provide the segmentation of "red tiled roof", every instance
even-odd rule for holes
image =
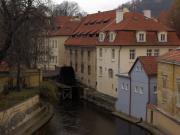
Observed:
[[[138,57],[131,68],[129,72],[130,73],[136,64],[138,60],[140,63],[141,63],[145,72],[148,76],[153,76],[157,75],[157,57],[153,56],[141,56],[139,57]]]
[[[164,61],[176,63],[180,63],[180,48],[179,48],[175,50],[173,50],[171,51],[161,56],[160,56],[158,60],[160,61]]]
[[[140,30],[147,31],[162,31],[164,30],[169,31],[173,31],[173,30],[167,27],[161,23],[154,19],[148,18],[147,18],[142,14],[134,12],[128,12],[124,14],[124,18],[122,22],[120,23],[116,23],[115,21],[110,25],[106,28],[102,30],[104,31],[108,31],[123,30],[127,30],[125,31],[129,30],[142,31]]]
[[[80,20],[76,20],[76,18],[64,16],[57,16],[59,17],[55,17],[54,20],[55,30],[49,31],[49,36],[69,36],[73,34],[73,33],[79,25],[81,21]]]
[[[143,66],[144,69],[147,75],[150,76],[157,75],[157,57],[153,56],[141,56],[140,55],[139,60]]]
[[[84,19],[79,26],[75,32],[73,33],[74,37],[72,37],[67,40],[66,39],[65,45],[75,45],[79,46],[86,45],[90,46],[93,45],[93,46],[98,45],[148,45],[169,45],[176,46],[180,45],[180,41],[177,36],[174,30],[153,19],[147,18],[142,14],[138,13],[130,12],[124,14],[124,20],[116,25],[115,19],[116,15],[116,10],[102,12],[98,13],[89,15],[86,17]],[[143,43],[137,43],[136,40],[136,31],[146,31],[147,33],[147,42]],[[157,32],[159,32],[160,31],[167,31],[168,33],[168,42],[166,43],[162,43],[158,42],[157,36]],[[109,42],[108,39],[108,32],[110,31],[115,31],[116,33],[116,38],[114,42]],[[104,42],[99,42],[98,40],[98,36],[99,32],[104,32],[106,33],[106,37]],[[91,33],[94,37],[88,37]],[[81,37],[82,35],[87,37]],[[92,38],[94,39],[89,39]]]
[[[9,72],[10,69],[8,63],[4,62],[5,61],[0,61],[0,72]]]

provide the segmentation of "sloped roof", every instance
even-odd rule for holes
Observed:
[[[141,63],[145,72],[148,76],[153,76],[157,75],[157,57],[153,56],[141,56],[137,58],[135,62],[131,68],[129,72],[130,73],[138,61]]]
[[[131,45],[167,45],[176,46],[180,45],[180,41],[177,36],[176,32],[173,29],[169,28],[155,19],[148,18],[146,17],[142,14],[134,12],[130,12],[124,13],[124,20],[121,22],[117,24],[116,21],[116,10],[111,10],[113,11],[100,12],[95,14],[91,14],[85,17],[77,29],[73,34],[73,37],[70,37],[67,41],[66,39],[65,45],[70,45],[81,46],[86,45],[90,46],[101,45]],[[136,38],[136,31],[146,31],[147,33],[147,42],[143,43],[137,43]],[[167,31],[168,33],[168,42],[164,43],[162,43],[158,42],[157,32],[159,32],[160,31]],[[109,42],[109,38],[108,33],[110,31],[115,31],[116,33],[116,38],[114,42]],[[106,33],[106,36],[104,42],[99,42],[98,40],[98,36],[100,32],[102,32]],[[89,38],[93,38],[92,40]]]
[[[57,16],[56,18],[55,16],[53,23],[54,21],[55,28],[53,30],[49,31],[49,36],[69,36],[73,34],[73,33],[79,25],[81,22],[78,18],[65,16]]]
[[[3,72],[9,72],[10,68],[8,64],[9,63],[7,63],[4,61],[0,61],[0,73]]]
[[[164,61],[169,62],[176,63],[180,64],[180,48],[178,48],[176,49],[171,51],[165,54],[158,58],[160,59],[157,60],[161,61]]]

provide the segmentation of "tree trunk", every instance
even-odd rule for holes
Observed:
[[[20,75],[21,71],[20,67],[20,63],[18,61],[17,68],[17,73],[16,80],[17,78],[16,87],[19,92],[21,89],[20,84],[22,83],[20,82],[21,78]]]

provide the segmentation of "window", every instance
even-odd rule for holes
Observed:
[[[159,56],[159,49],[155,49],[154,52],[154,56]]]
[[[84,73],[84,64],[82,62],[81,67],[81,73]]]
[[[138,93],[138,85],[137,87],[136,85],[135,90],[135,91],[133,92]]]
[[[112,59],[115,59],[115,49],[112,49]]]
[[[72,55],[72,49],[70,49],[70,58]]]
[[[99,74],[101,77],[103,73],[102,68],[103,67],[99,67]]]
[[[139,94],[143,94],[144,93],[143,88],[144,87],[140,87],[139,92]]]
[[[84,53],[83,48],[81,51],[81,58],[83,61]]]
[[[121,88],[123,91],[125,88],[124,83],[122,83]]]
[[[142,32],[137,32],[136,36],[137,40],[137,42],[146,42],[146,32],[140,31]]]
[[[158,38],[159,42],[167,42],[167,32],[159,32],[158,34]]]
[[[99,51],[99,57],[102,57],[102,48],[100,48]]]
[[[157,95],[157,86],[154,86],[154,94]]]
[[[90,56],[91,58],[90,54],[91,54],[89,50],[87,54],[88,56],[88,61],[90,61]]]
[[[152,56],[152,49],[147,49],[147,56]]]
[[[109,35],[109,41],[112,42],[115,40],[116,34],[115,32],[110,32]]]
[[[57,40],[55,40],[55,48],[57,48]]]
[[[77,69],[78,65],[79,64],[75,63],[75,69],[76,73],[77,71],[78,67]]]
[[[52,40],[52,48],[54,48],[54,40]]]
[[[135,59],[135,49],[130,49],[132,50],[129,50],[130,56],[131,61],[132,60]]]
[[[101,32],[99,35],[99,41],[102,42],[104,41],[105,37],[105,33]]]
[[[177,90],[176,103],[179,108],[180,106],[180,79],[177,79]]]
[[[167,75],[163,75],[162,78],[162,84],[163,88],[167,88]]]
[[[108,70],[109,78],[113,78],[113,70],[111,69]]]
[[[77,61],[78,57],[78,52],[79,51],[75,50],[75,61]]]
[[[126,90],[128,90],[128,84],[126,84],[125,89]]]
[[[92,66],[88,65],[88,75],[92,74],[91,73],[91,67]]]

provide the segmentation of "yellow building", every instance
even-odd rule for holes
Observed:
[[[54,24],[49,32],[47,37],[46,37],[44,42],[41,44],[46,50],[50,51],[49,54],[50,54],[48,57],[48,55],[42,58],[41,57],[39,58],[38,67],[44,69],[51,70],[55,70],[55,67],[61,67],[65,65],[66,64],[66,60],[65,47],[64,45],[66,40],[71,36],[77,27],[80,23],[80,18],[74,17],[62,16],[58,16],[54,18]]]
[[[158,103],[157,107],[150,107],[148,112],[149,114],[149,122],[163,131],[171,135],[179,135],[180,133],[180,49],[176,49],[164,55],[159,58],[158,67]]]
[[[0,62],[0,92],[2,92],[5,87],[12,88],[14,88],[16,85],[16,71],[14,69],[10,68],[8,64],[7,63],[3,61],[4,62]],[[21,83],[22,87],[29,88],[34,87],[38,87],[42,81],[42,74],[41,70],[33,69],[23,69],[21,72]]]

